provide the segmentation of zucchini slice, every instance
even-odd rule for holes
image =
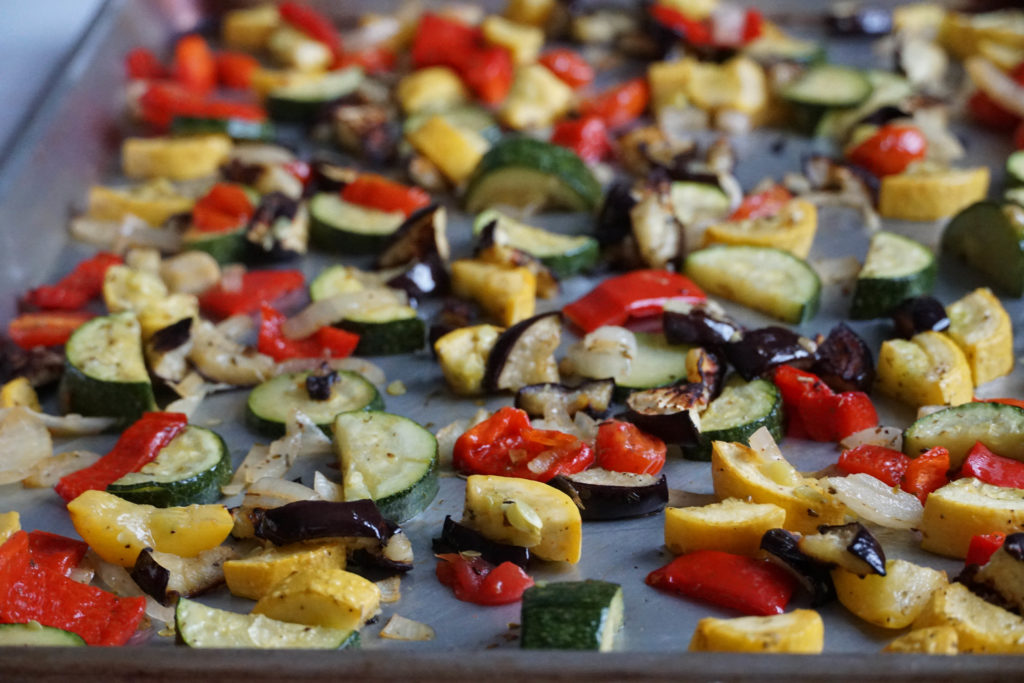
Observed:
[[[805,261],[785,251],[764,247],[733,245],[716,245],[692,253],[685,260],[685,273],[709,294],[720,296],[790,323],[799,324],[811,319],[817,312],[820,300],[821,282],[813,268]]]
[[[903,452],[914,457],[935,446],[943,446],[949,450],[951,469],[957,469],[975,443],[980,442],[1001,456],[1024,461],[1024,409],[1012,405],[983,402],[973,402],[947,408],[918,419],[904,432]]]
[[[238,118],[222,118],[178,115],[171,121],[171,134],[178,135],[218,134],[226,135],[234,140],[267,142],[274,140],[275,132],[273,124],[269,122]]]
[[[282,374],[257,386],[251,391],[247,401],[246,420],[248,425],[255,430],[268,436],[278,437],[284,434],[287,421],[295,409],[301,411],[326,432],[330,430],[336,416],[345,412],[361,410],[378,410],[384,408],[383,400],[376,388],[358,373],[347,371],[336,371],[337,378],[330,385],[330,395],[325,401],[312,398],[307,387],[307,379],[314,373],[308,372]]]
[[[144,466],[138,471],[123,476],[108,486],[106,491],[134,503],[150,505],[157,507],[167,507],[214,503],[221,498],[220,487],[230,480],[232,472],[230,454],[222,438],[211,430],[190,425],[161,450],[154,460]]]
[[[370,411],[343,413],[334,420],[334,440],[342,471],[345,501],[351,501],[369,498],[375,502],[385,518],[401,523],[419,514],[431,503],[438,491],[437,469],[438,449],[437,441],[432,433],[410,419],[385,412]]]
[[[144,361],[140,326],[134,314],[130,311],[90,320],[76,330],[67,341],[65,370],[61,384],[62,401],[67,411],[89,416],[109,416],[122,418],[126,424],[137,420],[144,412],[157,409],[151,383]]]
[[[246,239],[247,227],[243,226],[233,230],[212,233],[190,230],[186,231],[182,238],[184,248],[206,252],[212,256],[220,264],[244,262],[249,251],[248,244]]]
[[[635,337],[638,349],[626,377],[616,382],[615,398],[621,400],[634,391],[670,385],[687,377],[687,353],[691,346],[670,344],[662,334],[636,332]]]
[[[359,636],[358,631],[303,625],[271,619],[259,614],[241,614],[213,608],[185,598],[180,598],[175,611],[175,622],[178,640],[189,647],[198,648],[231,648],[335,649],[358,646]]]
[[[715,219],[723,218],[729,213],[731,206],[730,199],[718,184],[692,181],[674,181],[670,187],[670,201],[673,208],[673,212],[678,221],[684,225],[689,225],[700,219],[708,218]]]
[[[493,239],[495,244],[511,246],[536,258],[559,278],[569,277],[591,268],[596,264],[600,253],[599,245],[596,239],[583,235],[566,235],[552,232],[520,222],[496,210],[490,209],[479,214],[473,224],[474,235],[480,235],[493,223]]]
[[[323,106],[355,91],[363,81],[364,75],[360,67],[349,67],[336,71],[330,72],[318,78],[312,79],[300,79],[293,83],[276,88],[269,93],[266,100],[266,109],[270,117],[275,120],[305,122],[315,118]]]
[[[844,141],[861,120],[885,106],[896,106],[913,93],[913,89],[907,79],[891,72],[879,70],[868,70],[865,75],[872,87],[871,96],[855,107],[830,109],[822,116],[815,129],[815,136]]]
[[[1019,150],[1010,154],[1006,162],[1006,184],[1007,188],[1014,188],[1024,186],[1024,150]]]
[[[826,64],[811,68],[805,72],[796,80],[785,87],[781,94],[783,98],[794,104],[821,109],[826,108],[855,107],[865,101],[872,93],[872,84],[862,71],[849,67],[832,64]]]
[[[0,624],[0,647],[9,646],[49,646],[74,647],[85,646],[86,642],[80,636],[75,633],[57,628],[42,625],[35,621],[25,623],[18,623]]]
[[[852,319],[870,319],[886,316],[905,299],[930,293],[934,286],[937,270],[935,257],[928,247],[912,239],[886,231],[879,231],[872,236],[866,259],[857,279],[852,301],[850,315]]]
[[[562,208],[572,211],[594,211],[600,203],[602,196],[601,185],[583,161],[572,151],[554,144],[524,137],[503,139],[484,155],[468,182],[465,200],[466,210],[475,213],[496,205],[546,208]]]
[[[766,427],[777,442],[784,436],[783,423],[783,406],[780,392],[773,383],[762,379],[756,379],[749,382],[735,381],[729,382],[718,397],[712,401],[700,416],[699,432],[696,445],[683,447],[683,456],[689,459],[709,461],[711,457],[713,441],[737,442],[747,444],[751,435],[761,427]]]
[[[615,634],[622,624],[624,612],[622,589],[618,584],[594,580],[537,584],[523,593],[521,613],[521,647],[525,649],[555,649],[608,651],[612,649]]]
[[[988,201],[982,201],[974,204],[961,211],[945,228],[942,239],[942,251],[951,253],[965,260],[970,266],[983,272],[1000,288],[1012,296],[1019,297],[1024,295],[1024,210],[1013,204],[1000,204]]]
[[[381,250],[405,221],[405,215],[401,212],[387,212],[365,207],[345,201],[335,191],[315,194],[308,204],[311,218],[310,236],[314,244],[322,248],[352,254],[371,253]]]
[[[503,135],[500,127],[492,114],[484,108],[475,106],[458,106],[450,109],[440,111],[430,110],[421,111],[410,114],[404,121],[402,126],[403,134],[407,135],[419,129],[426,121],[435,116],[439,116],[456,128],[469,130],[478,134],[490,143],[496,143]]]

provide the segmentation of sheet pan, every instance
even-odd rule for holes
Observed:
[[[583,561],[575,567],[541,567],[535,573],[536,580],[605,579],[623,584],[627,623],[612,654],[520,652],[515,639],[518,605],[484,609],[457,602],[435,581],[429,544],[446,514],[460,515],[463,482],[447,477],[433,506],[405,527],[415,543],[416,567],[402,582],[402,599],[364,630],[363,651],[323,653],[189,651],[171,647],[171,639],[155,636],[138,648],[48,651],[0,650],[0,678],[30,676],[35,680],[61,679],[72,669],[80,680],[121,678],[250,680],[348,677],[369,680],[500,675],[506,679],[546,678],[718,680],[820,679],[837,675],[844,680],[888,678],[952,680],[964,677],[997,677],[1021,666],[1021,658],[883,656],[877,653],[891,634],[856,621],[839,606],[825,607],[826,654],[818,657],[688,654],[685,648],[698,618],[727,613],[662,594],[644,585],[643,576],[669,559],[662,545],[662,516],[585,525]],[[0,174],[0,299],[0,320],[12,315],[15,294],[65,271],[92,250],[66,238],[67,217],[82,205],[87,186],[116,177],[118,140],[133,129],[123,116],[121,55],[137,44],[163,49],[175,34],[199,26],[224,6],[192,0],[108,0],[3,162]],[[411,357],[378,359],[390,379],[402,379],[409,391],[403,396],[385,396],[388,408],[435,428],[476,411],[478,404],[449,397],[435,362],[424,352]],[[737,140],[739,180],[748,188],[764,176],[796,168],[803,154],[821,150],[820,143],[763,130]],[[21,510],[23,527],[74,534],[60,501],[52,492],[0,487],[1,508]],[[225,437],[237,464],[256,438],[241,425],[244,390],[208,398],[195,422],[210,425]],[[824,210],[812,258],[865,253],[869,237],[853,212]],[[707,464],[673,460],[666,470],[677,497],[696,499],[712,492]],[[376,634],[392,613],[426,622],[437,630],[437,639],[423,644],[379,640]],[[943,262],[938,296],[947,303],[982,283],[978,276],[957,265]],[[849,293],[826,288],[821,314],[802,328],[804,332],[825,332],[845,316]],[[836,451],[826,446],[787,442],[783,450],[802,470],[817,470],[835,461]],[[1003,159],[1005,143],[994,136],[971,132],[967,160],[982,163]],[[956,572],[959,564],[929,556],[895,537],[883,539],[889,553]],[[871,61],[870,40],[829,45],[834,57],[843,61]],[[984,396],[1024,395],[1024,371],[979,389]],[[887,226],[931,243],[937,239],[939,224],[891,224]],[[592,282],[580,277],[565,283],[561,299],[539,305],[547,311],[587,291]],[[468,252],[469,222],[457,216],[450,229],[456,255]],[[784,1],[761,6],[767,13],[784,12],[807,32],[798,2]],[[875,349],[886,334],[886,322],[857,323],[855,327]],[[883,423],[907,424],[909,410],[880,400]],[[1018,357],[1024,353],[1020,339],[1024,304],[1003,300],[1015,322]],[[732,305],[727,309],[750,326],[768,324],[768,319]],[[96,436],[63,446],[105,450],[113,439]],[[212,603],[246,612],[252,603],[217,594]],[[308,277],[333,259],[317,255],[301,262]],[[553,217],[545,224],[572,231],[581,227],[573,217]],[[491,409],[509,403],[506,396],[481,402]],[[336,11],[353,12],[359,8],[348,5]],[[1001,187],[997,172],[992,188]]]

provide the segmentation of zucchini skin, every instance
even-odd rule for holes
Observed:
[[[212,256],[219,264],[238,263],[248,261],[249,247],[246,237],[246,227],[221,234],[217,234],[198,239],[186,239],[184,244],[187,249],[206,252]]]
[[[992,201],[982,201],[965,208],[948,223],[943,233],[941,245],[942,252],[951,252],[970,266],[982,272],[1004,292],[1015,297],[1024,296],[1024,237],[1017,233],[1000,204]]]
[[[521,613],[521,648],[529,649],[602,650],[605,630],[617,628],[617,624],[608,623],[613,603],[622,591],[618,584],[593,580],[536,584],[524,592]]]
[[[309,238],[311,243],[321,249],[347,254],[374,254],[383,250],[403,223],[396,223],[393,230],[389,232],[362,232],[352,227],[333,223],[321,215],[323,209],[321,205],[322,200],[318,201],[318,195],[314,195],[309,202],[310,212]]]
[[[334,325],[339,328],[359,335],[359,341],[354,352],[356,355],[369,356],[411,353],[423,349],[427,326],[419,316],[388,321],[376,322],[353,320],[343,320]]]
[[[384,518],[400,524],[415,517],[428,507],[436,497],[439,491],[439,482],[437,474],[437,459],[435,458],[427,474],[407,489],[375,501]]]
[[[246,402],[245,424],[256,432],[267,437],[276,438],[284,435],[286,431],[286,425],[285,421],[272,416],[261,415],[258,409],[253,407],[253,399],[259,389],[270,382],[281,379],[279,377],[267,381],[252,390]],[[343,408],[338,414],[355,410],[362,410],[373,411],[384,410],[384,400],[375,387],[369,401],[363,406],[352,406]],[[317,426],[328,435],[332,434],[333,423],[337,415],[333,415],[325,422],[318,422]],[[360,382],[364,382],[372,387],[360,374],[343,371],[338,371],[340,381],[344,381],[354,374]]]
[[[783,401],[780,393],[775,385],[765,380],[758,379],[751,381],[764,385],[767,391],[771,391],[774,396],[771,408],[768,413],[751,417],[748,421],[731,427],[698,432],[696,445],[682,445],[682,452],[684,457],[691,460],[710,461],[712,452],[712,442],[717,441],[736,442],[747,444],[751,435],[761,427],[766,427],[777,442],[782,440],[785,434],[784,423]]]
[[[151,382],[117,382],[98,380],[87,375],[66,359],[65,366],[59,389],[60,401],[66,412],[80,414],[84,416],[106,416],[119,418],[119,425],[124,426],[137,420],[146,412],[156,410],[157,406]]]

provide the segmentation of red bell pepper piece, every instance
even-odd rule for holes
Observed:
[[[508,604],[521,600],[523,592],[535,583],[533,579],[519,566],[511,562],[503,562],[495,567],[479,556],[469,557],[456,553],[436,555],[439,561],[435,571],[439,582],[452,588],[456,598],[462,601],[488,606]]]
[[[915,126],[885,124],[876,133],[849,151],[847,155],[850,161],[865,168],[879,177],[902,173],[910,163],[924,158],[927,152],[928,144],[924,134]]]
[[[837,395],[819,378],[812,373],[799,370],[788,365],[780,365],[773,372],[773,380],[782,395],[785,410],[791,425],[809,438],[818,441],[838,441],[851,434],[878,424],[877,413],[868,396],[862,392],[844,392]]]
[[[312,170],[311,166],[308,162],[300,160],[293,160],[282,165],[282,168],[301,182],[304,186],[308,185],[312,175]]]
[[[88,545],[82,541],[43,531],[36,530],[29,533],[28,537],[32,563],[36,565],[65,576],[70,575],[71,571],[80,564],[88,550]]]
[[[362,174],[341,190],[341,197],[346,201],[382,211],[392,212],[401,211],[407,216],[419,209],[429,205],[431,201],[429,195],[421,189],[404,185],[375,174]]]
[[[504,46],[479,46],[471,53],[466,54],[458,66],[457,71],[466,85],[479,100],[489,105],[496,105],[504,100],[512,84],[514,73],[514,67],[510,52]]]
[[[593,116],[586,118],[562,121],[554,125],[551,139],[552,143],[571,149],[583,160],[589,162],[598,162],[610,153],[611,147],[607,127],[602,119]]]
[[[465,55],[473,53],[481,41],[481,34],[479,30],[456,20],[427,12],[421,17],[412,43],[411,52],[413,64],[417,69],[432,66],[447,66],[457,70],[462,63]]]
[[[607,279],[589,293],[564,307],[563,312],[568,320],[583,331],[588,333],[604,325],[620,325],[632,317],[644,317],[661,313],[665,302],[670,299],[681,298],[696,301],[705,300],[706,296],[700,288],[683,275],[661,270],[638,270]]]
[[[766,616],[783,613],[796,588],[796,579],[781,567],[768,561],[714,550],[699,550],[677,557],[667,565],[650,573],[646,578],[646,583],[651,586],[742,612],[749,615]]]
[[[965,559],[965,565],[975,564],[980,566],[988,563],[992,555],[1001,548],[1005,540],[1005,534],[1000,532],[992,532],[994,533],[976,535],[972,536]]]
[[[752,9],[747,10],[742,28],[737,41],[721,42],[715,40],[715,29],[712,18],[702,20],[691,18],[682,12],[664,4],[655,3],[650,6],[650,15],[660,24],[676,33],[689,44],[695,47],[739,47],[753,41],[762,34],[764,21],[760,12]]]
[[[560,79],[574,89],[587,85],[594,80],[595,74],[593,67],[577,52],[568,48],[555,48],[544,53],[539,59],[539,63],[546,67]]]
[[[774,185],[766,190],[745,197],[735,211],[729,216],[729,220],[737,220],[754,219],[776,215],[793,197],[787,188],[781,185]]]
[[[553,430],[532,429],[526,411],[507,406],[462,434],[456,442],[453,451],[453,465],[457,470],[467,473],[517,477],[545,482],[560,474],[573,474],[586,469],[594,460],[593,451],[586,443],[573,435]],[[529,463],[539,458],[532,470]],[[543,470],[537,463],[544,464]]]
[[[29,305],[48,310],[73,310],[80,309],[101,293],[106,271],[109,267],[123,262],[120,257],[111,253],[101,252],[81,262],[71,272],[53,285],[43,285],[28,292],[25,296],[25,302]]]
[[[612,471],[656,475],[661,471],[666,461],[667,448],[664,442],[657,437],[643,432],[632,423],[615,420],[608,420],[599,425],[595,441],[595,456],[598,467]]]
[[[248,222],[255,210],[246,192],[237,185],[229,183],[217,183],[194,204],[192,212],[193,225],[199,232],[220,232],[233,230]]]
[[[299,340],[285,338],[281,328],[286,320],[285,316],[268,305],[262,305],[261,310],[261,319],[258,338],[258,348],[259,352],[270,356],[278,361],[294,358],[318,358],[326,355],[335,358],[343,358],[352,354],[358,344],[359,335],[329,326],[322,327],[311,337]]]
[[[842,452],[837,463],[838,469],[847,474],[863,473],[868,474],[884,482],[890,486],[898,486],[902,480],[911,460],[908,456],[899,451],[881,446],[867,444],[863,444]]]
[[[216,54],[215,59],[218,83],[228,88],[244,90],[250,89],[253,72],[259,67],[259,61],[251,55],[240,52],[223,51]]]
[[[206,94],[215,88],[217,81],[217,68],[213,54],[206,40],[197,34],[190,34],[179,39],[175,46],[172,67],[172,72],[174,79],[188,89],[200,94]]]
[[[110,484],[126,474],[137,471],[146,464],[152,461],[165,446],[187,426],[188,420],[186,415],[179,413],[151,412],[145,414],[123,432],[112,450],[94,464],[65,476],[55,485],[55,490],[68,503],[87,490],[104,490]]]
[[[1013,488],[1024,489],[1024,463],[995,454],[982,443],[977,441],[971,449],[963,462],[960,472],[960,477],[973,477],[991,485]]]
[[[973,119],[986,127],[996,130],[1012,130],[1020,123],[1021,119],[1013,113],[1007,110],[982,91],[977,91],[969,97],[967,104],[968,111]]]
[[[950,458],[948,450],[943,447],[934,447],[912,459],[909,465],[901,483],[901,489],[916,496],[923,504],[929,493],[949,483],[948,471],[950,467]]]
[[[4,543],[0,544],[0,599],[6,596],[6,592],[13,583],[28,569],[30,561],[29,548],[29,536],[27,532],[20,530],[10,536]]]
[[[167,73],[161,62],[151,50],[141,47],[136,47],[128,52],[125,58],[125,69],[129,79],[158,79],[166,77]]]
[[[633,121],[641,115],[647,107],[650,96],[649,87],[645,78],[636,78],[616,86],[580,104],[580,112],[583,117],[595,116],[601,118],[610,129],[615,129]]]
[[[8,327],[8,334],[14,343],[27,350],[37,347],[65,345],[71,335],[81,324],[95,317],[93,313],[78,311],[42,311],[22,314],[11,321]]]
[[[385,46],[376,45],[358,51],[345,53],[342,57],[337,67],[341,68],[353,65],[361,67],[366,74],[374,75],[395,70],[397,62],[397,55],[393,50]]]
[[[235,118],[252,121],[265,121],[267,117],[265,110],[258,104],[213,98],[189,90],[175,83],[158,81],[149,84],[147,89],[139,99],[139,112],[142,120],[159,129],[167,128],[176,116],[222,119]]]
[[[227,291],[221,282],[200,296],[200,304],[203,309],[215,315],[223,317],[254,312],[260,309],[262,305],[271,303],[284,295],[305,287],[305,278],[300,270],[253,270],[243,274],[240,289]]]
[[[336,66],[341,59],[343,54],[342,43],[340,35],[330,20],[322,14],[311,8],[296,2],[287,1],[282,3],[279,8],[281,18],[295,28],[304,33],[311,38],[325,45],[330,51],[333,57],[332,68]]]

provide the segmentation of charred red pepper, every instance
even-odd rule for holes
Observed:
[[[192,214],[193,225],[199,232],[221,232],[235,229],[245,224],[253,215],[255,208],[244,190],[237,185],[229,183],[215,183],[209,192],[198,200],[193,207]]]
[[[401,211],[407,216],[417,210],[430,204],[430,196],[421,189],[404,185],[375,174],[362,174],[341,190],[341,196],[345,201],[386,212]]]
[[[573,474],[586,469],[594,460],[593,451],[586,443],[573,435],[554,430],[532,429],[527,412],[506,405],[487,419],[468,430],[457,439],[453,451],[453,465],[457,470],[466,473],[517,477],[545,482],[560,474]]]
[[[94,464],[65,476],[55,485],[55,490],[64,500],[69,502],[88,490],[104,490],[107,486],[126,474],[137,471],[156,457],[160,450],[187,427],[188,417],[182,413],[148,412],[124,431],[112,449]]]
[[[642,78],[636,78],[615,86],[580,105],[580,114],[585,117],[595,116],[601,118],[610,129],[616,129],[637,119],[646,109],[650,98],[649,87],[646,80]]]
[[[599,425],[595,441],[595,455],[597,466],[610,471],[657,475],[662,469],[666,461],[667,448],[664,442],[657,437],[643,432],[632,423],[615,420],[608,420]]]
[[[583,331],[588,333],[604,325],[620,325],[632,317],[642,317],[660,314],[666,300],[680,298],[698,301],[706,299],[704,292],[685,276],[661,270],[637,270],[607,279],[586,295],[564,307],[563,312],[568,320]]]
[[[191,34],[183,37],[176,43],[171,70],[175,80],[188,89],[201,94],[206,94],[215,88],[217,81],[217,68],[213,54],[206,40],[197,34]]]
[[[330,51],[333,57],[332,67],[336,66],[343,56],[342,43],[339,33],[330,20],[322,14],[313,9],[299,3],[288,1],[282,3],[279,8],[281,18],[295,28],[315,40],[326,46]]]
[[[203,309],[213,314],[223,317],[254,312],[260,309],[262,305],[271,303],[283,296],[305,286],[305,279],[300,270],[253,270],[243,274],[240,287],[236,290],[225,289],[223,281],[200,296],[200,304]]]
[[[583,160],[589,162],[598,162],[610,153],[611,147],[607,127],[602,119],[593,116],[586,118],[571,120],[565,120],[555,124],[551,138],[552,143],[571,149]]]
[[[101,252],[77,264],[73,271],[53,285],[43,285],[28,292],[24,298],[26,303],[35,307],[48,310],[73,310],[80,309],[101,293],[106,271],[109,267],[123,262],[120,257],[111,253]]]
[[[258,351],[279,361],[295,358],[317,358],[327,356],[335,358],[343,358],[352,354],[358,344],[359,335],[329,326],[322,327],[311,337],[299,340],[294,340],[286,338],[281,329],[286,320],[285,316],[268,305],[262,305],[261,310],[261,319],[258,337]]]
[[[994,533],[975,535],[971,538],[965,559],[965,564],[969,565],[971,564],[982,565],[987,564],[992,555],[1001,548],[1005,540],[1005,534],[1000,532],[992,532]]]
[[[31,563],[67,577],[81,562],[88,550],[88,545],[82,541],[43,531],[36,530],[29,533],[29,548],[32,558]]]
[[[218,83],[228,88],[247,90],[251,87],[252,75],[259,66],[259,61],[251,55],[240,52],[225,51],[217,53],[215,59]]]
[[[20,314],[8,324],[8,334],[12,341],[20,347],[27,350],[37,347],[56,346],[64,345],[76,329],[85,322],[95,317],[93,313],[78,311],[46,311]]]
[[[752,9],[746,11],[742,26],[733,40],[723,40],[716,29],[712,18],[704,19],[695,19],[665,4],[653,3],[650,7],[650,14],[655,21],[672,31],[693,47],[718,48],[737,48],[750,42],[762,35],[764,20],[760,12]]]
[[[910,463],[911,459],[900,451],[876,445],[864,444],[842,452],[837,463],[838,469],[847,474],[861,473],[870,475],[882,481],[891,486],[899,486]]]
[[[144,615],[146,600],[142,597],[121,598],[95,587],[81,584],[46,566],[45,556],[37,556],[30,547],[29,536],[25,531],[18,531],[0,547],[0,623],[26,623],[30,621],[76,633],[90,645],[124,645],[136,630]]]
[[[776,215],[794,197],[783,185],[773,185],[769,188],[759,193],[746,196],[734,212],[730,215],[729,220],[735,220],[754,219]]]
[[[790,430],[816,441],[838,441],[858,431],[878,425],[877,413],[869,397],[864,392],[849,392],[835,393],[819,378],[812,373],[799,370],[788,365],[781,365],[774,370],[773,380],[782,395],[785,409],[790,423]]]
[[[142,120],[159,129],[163,129],[169,126],[175,117],[184,116],[203,118],[226,119],[236,118],[252,121],[265,121],[267,117],[264,108],[258,104],[214,98],[187,90],[174,82],[152,82],[139,99],[139,114]]]
[[[645,579],[648,585],[751,615],[766,616],[783,613],[796,588],[796,579],[781,567],[768,561],[714,550],[699,550],[677,557],[667,565],[650,573]]]
[[[556,48],[546,52],[538,59],[539,63],[546,67],[560,79],[574,89],[587,85],[594,80],[595,72],[592,66],[577,52],[568,48]]]
[[[1013,459],[997,455],[980,442],[976,442],[971,449],[963,462],[960,472],[960,477],[972,477],[993,485],[1012,488],[1024,489],[1024,463]]]
[[[942,447],[934,447],[912,459],[909,465],[901,483],[902,490],[915,495],[923,504],[929,493],[949,483],[950,456],[948,450]]]
[[[158,79],[166,77],[167,73],[162,63],[151,50],[141,47],[136,47],[128,52],[125,58],[125,67],[128,79]]]
[[[508,604],[521,600],[523,592],[534,584],[533,580],[520,566],[506,561],[494,567],[480,556],[471,556],[455,553],[436,555],[439,561],[435,571],[439,582],[452,588],[456,598],[462,601],[488,606]]]
[[[924,134],[916,127],[904,125],[885,124],[876,133],[849,151],[847,155],[850,161],[865,168],[879,177],[902,173],[910,163],[923,159],[927,152],[928,144]]]

